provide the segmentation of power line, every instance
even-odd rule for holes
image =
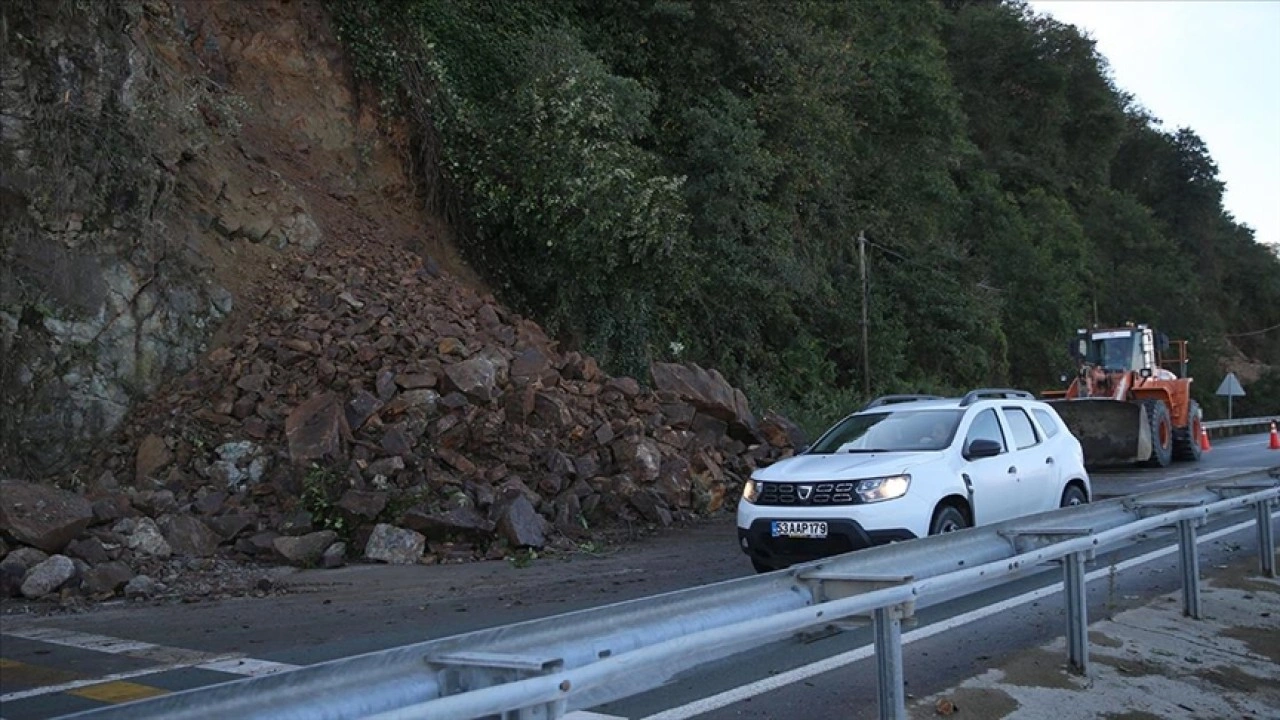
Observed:
[[[943,278],[961,287],[966,287],[966,284],[949,274],[937,268],[914,260],[893,249],[870,240],[866,240],[868,244],[889,255],[894,257],[911,266],[928,271],[935,275]],[[983,290],[1000,293],[1004,293],[1003,289],[990,286],[984,281],[979,281],[974,285]]]
[[[1230,338],[1237,337],[1241,337],[1264,334],[1277,329],[1280,329],[1280,323],[1260,330],[1224,335],[1224,337]]]

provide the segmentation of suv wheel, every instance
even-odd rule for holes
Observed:
[[[1060,503],[1060,507],[1068,507],[1086,504],[1088,501],[1082,489],[1076,485],[1070,485],[1064,491]]]
[[[963,513],[953,505],[943,505],[936,510],[930,527],[930,535],[935,535],[953,532],[967,528],[969,524]]]

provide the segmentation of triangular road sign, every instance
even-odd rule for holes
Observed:
[[[1224,379],[1215,393],[1220,396],[1237,397],[1245,396],[1246,394],[1236,376],[1233,372],[1229,372]]]

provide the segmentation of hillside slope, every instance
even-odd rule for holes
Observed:
[[[134,575],[162,578],[254,559],[307,565],[359,557],[395,562],[441,562],[505,556],[590,543],[730,509],[743,479],[756,465],[789,453],[797,431],[780,417],[757,422],[743,398],[716,373],[685,365],[658,364],[644,381],[608,377],[588,355],[562,351],[536,324],[502,307],[459,259],[404,168],[404,133],[357,92],[318,2],[153,0],[72,15],[38,2],[6,5],[5,90],[13,102],[4,151],[18,169],[6,178],[4,301],[4,472],[8,477],[0,504],[5,595],[156,593]],[[60,193],[69,179],[113,187],[104,205],[92,192]],[[93,158],[127,149],[141,155],[96,165]],[[116,135],[118,148],[98,145],[104,127]],[[79,138],[54,158],[46,144]],[[25,481],[54,479],[65,491]]]

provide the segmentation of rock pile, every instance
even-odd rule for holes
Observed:
[[[782,417],[754,418],[743,395],[715,372],[684,364],[654,364],[650,390],[633,378],[606,376],[589,355],[560,351],[537,325],[442,275],[431,261],[367,235],[331,251],[290,257],[237,337],[208,353],[195,369],[137,409],[114,445],[100,455],[81,495],[19,482],[7,482],[0,500],[0,529],[16,547],[3,561],[3,595],[43,596],[72,586],[94,595],[127,592],[150,566],[172,559],[280,561],[302,566],[336,566],[349,554],[386,563],[452,562],[506,556],[523,548],[569,546],[616,528],[662,526],[731,508],[740,485],[754,468],[790,453],[799,431]]]

